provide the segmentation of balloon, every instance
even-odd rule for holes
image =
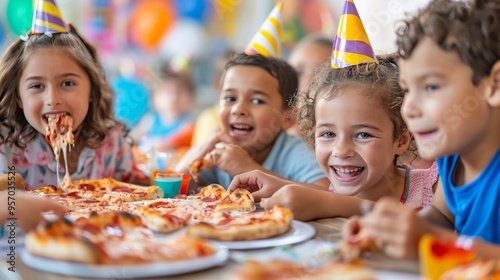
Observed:
[[[173,24],[175,15],[170,5],[170,1],[156,0],[141,0],[133,12],[130,25],[132,40],[141,47],[146,50],[154,50],[160,42],[165,32],[167,32]]]
[[[31,29],[34,10],[32,0],[10,0],[7,5],[6,10],[7,14],[6,16],[8,25],[13,33],[18,36],[22,35],[26,35]]]
[[[160,52],[163,57],[168,58],[180,56],[181,57],[194,57],[203,55],[206,51],[207,44],[206,43],[206,37],[204,33],[203,26],[198,22],[192,20],[184,19],[182,20],[178,20],[171,29],[169,33],[164,38],[160,47]]]
[[[111,81],[111,85],[115,93],[114,104],[115,115],[117,119],[125,123],[130,127],[134,127],[148,110],[148,92],[142,81],[136,78],[128,77],[123,77],[119,76]]]
[[[175,10],[178,16],[182,18],[186,18],[196,20],[202,22],[204,18],[206,18],[209,13],[208,8],[212,5],[207,5],[206,0],[176,0],[174,3]]]

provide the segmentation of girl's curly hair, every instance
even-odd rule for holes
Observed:
[[[400,111],[403,100],[403,93],[399,85],[398,78],[398,68],[393,54],[385,57],[379,57],[379,64],[375,63],[366,63],[339,69],[332,69],[329,63],[324,64],[317,69],[313,81],[301,96],[306,99],[297,104],[302,104],[298,109],[298,127],[304,138],[309,145],[314,148],[315,138],[315,130],[316,124],[315,111],[317,100],[322,98],[329,100],[342,93],[345,89],[352,88],[358,88],[364,91],[367,97],[375,100],[385,109],[393,124],[394,128],[393,134],[395,139],[407,131],[407,127],[401,115]]]

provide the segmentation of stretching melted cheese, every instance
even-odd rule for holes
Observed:
[[[67,160],[67,149],[71,150],[71,146],[74,146],[73,123],[72,117],[63,113],[58,114],[52,114],[48,115],[48,124],[46,127],[46,140],[51,146],[53,150],[57,164],[56,169],[58,182],[60,182],[59,173],[59,158],[60,152],[62,149],[63,153],[66,171],[65,177],[61,183],[61,187],[71,183]]]

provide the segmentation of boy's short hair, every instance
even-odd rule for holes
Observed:
[[[449,0],[434,0],[424,9],[411,19],[404,22],[403,26],[398,29],[397,36],[398,54],[404,59],[410,57],[413,51],[421,39],[425,36],[431,38],[443,51],[455,51],[462,62],[470,67],[473,73],[472,81],[476,86],[482,78],[490,74],[492,67],[500,58],[500,0],[476,0],[468,4],[464,2]]]
[[[244,53],[237,53],[228,61],[224,68],[224,71],[221,77],[222,82],[227,72],[231,67],[238,66],[254,66],[262,69],[278,80],[279,88],[279,92],[283,99],[283,109],[289,109],[294,107],[295,97],[298,87],[298,81],[297,74],[293,67],[291,66],[284,60],[271,57],[266,57],[260,54],[252,55],[248,55]]]

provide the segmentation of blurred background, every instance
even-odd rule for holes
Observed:
[[[167,67],[172,70],[189,72],[196,86],[195,99],[195,107],[197,111],[213,104],[218,97],[212,81],[214,68],[214,59],[228,50],[242,51],[271,11],[277,1],[271,0],[56,0],[66,21],[71,23],[90,41],[95,45],[116,94],[115,109],[118,118],[134,126],[149,108],[144,104],[150,104],[150,92],[159,69]],[[320,33],[330,38],[334,37],[344,0],[284,0],[282,34],[283,58],[287,59],[290,49],[302,38],[307,35]],[[426,4],[430,0],[356,0],[355,2],[376,53],[382,54],[394,51],[394,31],[399,21]],[[7,46],[30,29],[33,11],[32,0],[0,0],[0,52],[4,52]]]

